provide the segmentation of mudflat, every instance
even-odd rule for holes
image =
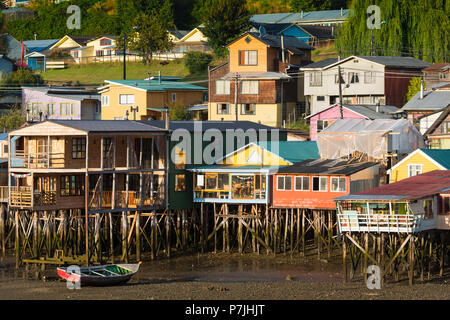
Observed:
[[[4,259],[0,264],[0,299],[85,300],[105,299],[192,300],[352,300],[392,299],[423,300],[450,300],[449,270],[441,277],[433,276],[431,280],[423,282],[418,281],[413,287],[409,287],[407,279],[402,277],[399,282],[387,281],[381,290],[369,290],[365,284],[359,273],[357,278],[348,283],[343,283],[342,267],[338,257],[327,259],[308,258],[286,255],[275,256],[262,255],[210,254],[196,254],[152,261],[144,261],[138,274],[127,283],[119,286],[101,287],[83,287],[79,290],[68,290],[65,281],[56,278],[56,267],[48,267],[44,276],[39,279],[33,279],[33,269],[26,274],[23,270],[13,271],[13,259]]]

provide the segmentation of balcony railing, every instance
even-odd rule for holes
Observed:
[[[339,227],[341,232],[396,232],[407,233],[420,231],[421,226],[424,219],[424,214],[407,214],[399,215],[395,214],[391,215],[379,214],[362,214],[357,211],[343,211],[343,213],[337,215]]]
[[[8,192],[8,186],[0,186],[0,202],[8,202],[8,197],[9,199]]]
[[[34,194],[34,206],[49,206],[56,205],[56,191],[35,191]]]
[[[10,189],[10,205],[16,207],[31,207],[32,205],[32,189],[33,188],[24,186],[22,187],[12,186]]]
[[[25,153],[21,151],[16,151],[12,157],[11,164],[12,167],[19,167],[36,169],[43,168],[63,168],[65,161],[65,157],[64,153]]]
[[[142,203],[142,207],[146,207],[159,206],[164,205],[164,193],[160,193],[160,190],[155,190],[152,197],[144,195],[144,198]],[[139,192],[135,191],[128,191],[128,208],[137,208],[141,206],[141,201]],[[115,208],[126,208],[126,191],[116,191],[115,194]],[[112,191],[103,191],[102,196],[102,209],[112,209]],[[89,207],[92,209],[100,209],[100,199],[99,192],[90,192],[90,199]]]

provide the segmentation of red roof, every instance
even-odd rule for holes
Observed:
[[[359,195],[382,195],[405,196],[405,199],[419,199],[423,197],[440,193],[449,193],[443,190],[450,188],[450,170],[436,170],[430,172],[415,176],[390,184],[385,185],[354,194]]]
[[[440,70],[444,67],[450,64],[450,63],[435,63],[424,69],[422,70],[425,71],[433,71],[437,70],[436,71]]]

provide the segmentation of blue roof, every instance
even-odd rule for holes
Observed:
[[[314,11],[299,13],[283,13],[265,14],[261,14],[253,15],[250,19],[251,21],[261,23],[297,23],[317,21],[333,21],[346,19],[348,17],[350,10],[344,9],[341,16],[341,10],[330,10]]]
[[[24,45],[31,51],[33,52],[34,51],[39,52],[45,50],[49,48],[57,42],[60,40],[58,39],[51,39],[49,40],[32,40],[24,41]]]
[[[0,133],[0,140],[6,140],[8,136],[8,133]]]
[[[440,164],[447,170],[450,170],[450,149],[420,149],[421,151]]]

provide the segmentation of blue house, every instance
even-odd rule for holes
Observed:
[[[5,55],[0,54],[0,79],[1,79],[5,76],[10,73],[14,70],[14,62]]]
[[[12,60],[17,62],[18,61],[20,62],[21,58],[22,48],[22,43],[9,34],[1,34],[0,37],[0,47],[2,48],[2,52],[0,52],[0,53],[5,55]],[[31,52],[30,51],[24,44],[24,55],[26,55]]]

